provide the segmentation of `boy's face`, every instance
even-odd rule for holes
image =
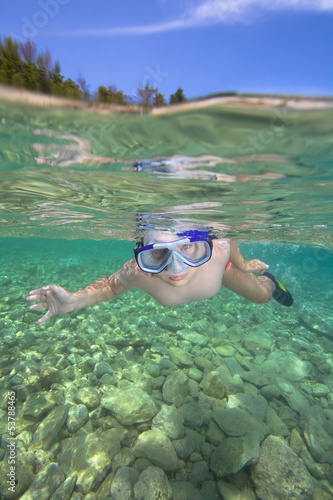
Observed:
[[[165,269],[161,272],[155,275],[159,279],[167,283],[177,287],[183,286],[188,284],[196,274],[198,272],[198,268],[189,266],[187,264],[174,260],[171,265],[167,265]],[[160,243],[177,241],[177,239],[182,240],[184,237],[178,237],[174,234],[165,232],[155,232],[149,242]]]

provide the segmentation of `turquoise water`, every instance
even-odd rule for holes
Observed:
[[[136,498],[151,498],[145,489],[157,484],[162,498],[188,499],[237,498],[333,498],[333,335],[332,284],[333,280],[332,221],[332,110],[295,111],[215,107],[163,116],[114,116],[66,110],[50,110],[0,103],[0,236],[1,418],[0,469],[3,498],[18,498],[29,488],[26,498],[50,497],[57,488],[61,498],[121,498],[128,487]],[[211,299],[166,309],[141,290],[134,290],[110,302],[53,318],[39,327],[36,322],[43,312],[30,310],[25,299],[30,290],[52,283],[73,291],[116,271],[132,257],[139,216],[145,214],[157,226],[185,222],[198,228],[210,225],[220,237],[237,239],[245,259],[257,258],[269,264],[269,270],[293,293],[294,305],[287,309],[274,301],[258,306],[224,288]],[[181,177],[128,170],[137,159],[174,156],[197,157],[210,154],[221,158],[214,166],[200,165],[200,175],[193,169]],[[8,394],[13,390],[16,396],[15,407],[15,492],[9,492],[6,475],[9,471]],[[76,137],[88,140],[77,149]],[[219,182],[219,174],[233,176]]]

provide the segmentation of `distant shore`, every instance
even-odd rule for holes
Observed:
[[[25,89],[17,88],[0,84],[0,101],[4,101],[45,107],[75,109],[91,111],[106,114],[112,113],[117,114],[121,113],[132,114],[140,113],[140,106],[130,105],[126,106],[122,105],[116,105],[92,101],[75,100],[31,91]]]
[[[190,101],[175,105],[152,108],[150,112],[153,115],[162,115],[202,108],[218,106],[222,106],[246,108],[258,108],[269,109],[280,107],[297,110],[318,110],[322,109],[333,108],[333,98],[329,97],[283,96],[255,95],[250,95],[234,94],[211,97]],[[19,103],[44,107],[75,109],[90,111],[106,114],[138,114],[142,112],[142,108],[137,105],[115,105],[91,101],[82,101],[34,92],[27,90],[4,85],[0,85],[0,100],[8,102]]]

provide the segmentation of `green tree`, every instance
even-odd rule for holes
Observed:
[[[70,98],[74,99],[78,99],[82,98],[82,94],[78,84],[73,81],[72,79],[68,78],[63,82],[64,94],[64,96]]]
[[[158,107],[166,105],[166,103],[164,95],[157,91],[156,91],[153,103],[153,106]]]
[[[145,108],[152,106],[153,100],[155,95],[157,91],[157,89],[151,86],[150,85],[148,81],[145,86],[146,87],[141,87],[139,86],[137,90],[138,93],[139,103]]]
[[[183,89],[179,87],[175,93],[170,95],[170,104],[176,104],[187,101],[186,100],[186,98],[183,92]]]
[[[109,102],[110,96],[110,94],[108,90],[105,86],[99,86],[97,92],[97,101],[100,102],[105,102],[103,103]]]
[[[127,101],[125,96],[121,90],[117,90],[117,87],[113,85],[112,85],[108,87],[108,89],[110,96],[110,102],[113,104],[119,105],[123,105],[127,104]]]

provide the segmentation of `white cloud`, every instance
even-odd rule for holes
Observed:
[[[61,36],[69,36],[78,37],[82,36],[103,37],[146,35],[208,25],[237,22],[248,22],[252,13],[257,11],[288,10],[318,12],[333,11],[333,0],[197,0],[185,1],[186,8],[184,13],[180,18],[175,20],[147,25],[103,28],[90,28],[78,30],[72,30],[68,32],[62,32]]]

